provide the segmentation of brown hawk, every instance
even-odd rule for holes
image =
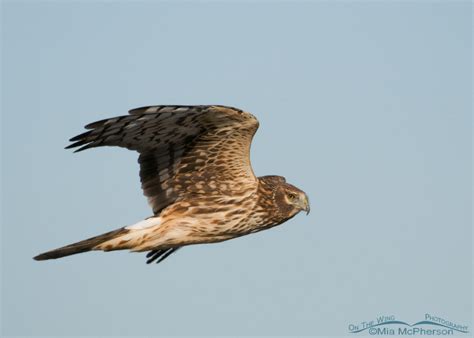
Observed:
[[[255,177],[252,169],[249,156],[252,139],[259,125],[258,120],[250,113],[231,107],[213,105],[209,106],[153,106],[134,109],[127,115],[94,122],[85,127],[88,131],[70,139],[73,143],[66,148],[81,147],[75,152],[99,146],[117,146],[137,151],[139,155],[140,175],[143,190],[153,211],[154,215],[138,223],[35,256],[36,260],[54,259],[74,254],[95,250],[111,251],[127,249],[136,252],[149,251],[147,263],[161,261],[180,248],[187,245],[219,242],[267,229],[280,224],[293,217],[301,210],[310,211],[309,200],[304,192],[286,182],[284,177],[278,176]]]

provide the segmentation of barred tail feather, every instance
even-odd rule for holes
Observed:
[[[97,246],[106,242],[110,240],[115,239],[124,235],[130,232],[130,230],[126,228],[121,228],[116,230],[75,243],[56,249],[40,254],[33,258],[38,261],[44,260],[55,259],[76,254],[90,251],[95,250]],[[106,251],[113,250],[119,250],[125,248],[118,246],[116,247],[112,247]]]

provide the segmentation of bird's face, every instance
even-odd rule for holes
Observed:
[[[285,206],[286,211],[292,216],[296,214],[301,211],[305,211],[308,215],[310,211],[310,205],[308,197],[305,192],[289,184],[285,183],[280,186],[280,190],[277,194],[277,198],[281,200]]]

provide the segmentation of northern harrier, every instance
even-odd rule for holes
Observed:
[[[117,146],[137,151],[139,155],[140,175],[143,190],[153,211],[154,215],[138,223],[35,256],[36,260],[54,259],[74,254],[95,250],[111,251],[127,249],[136,252],[149,251],[147,263],[161,261],[180,248],[187,245],[219,242],[260,231],[279,225],[303,210],[309,213],[310,209],[308,198],[304,192],[286,182],[285,177],[271,176],[256,177],[252,170],[249,157],[251,141],[259,125],[257,119],[249,113],[232,107],[214,105],[210,106],[152,106],[129,110],[129,115],[111,118],[92,123],[85,127],[88,131],[70,139],[73,143],[66,148],[81,147],[75,152],[99,146]]]

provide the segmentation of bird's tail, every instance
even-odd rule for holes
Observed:
[[[126,249],[129,248],[125,245],[128,240],[120,241],[109,246],[104,246],[103,244],[115,239],[118,240],[125,235],[132,231],[124,227],[119,229],[109,232],[72,244],[56,249],[35,256],[34,259],[39,261],[44,260],[55,259],[67,256],[90,251],[93,250],[102,250],[106,251]]]

